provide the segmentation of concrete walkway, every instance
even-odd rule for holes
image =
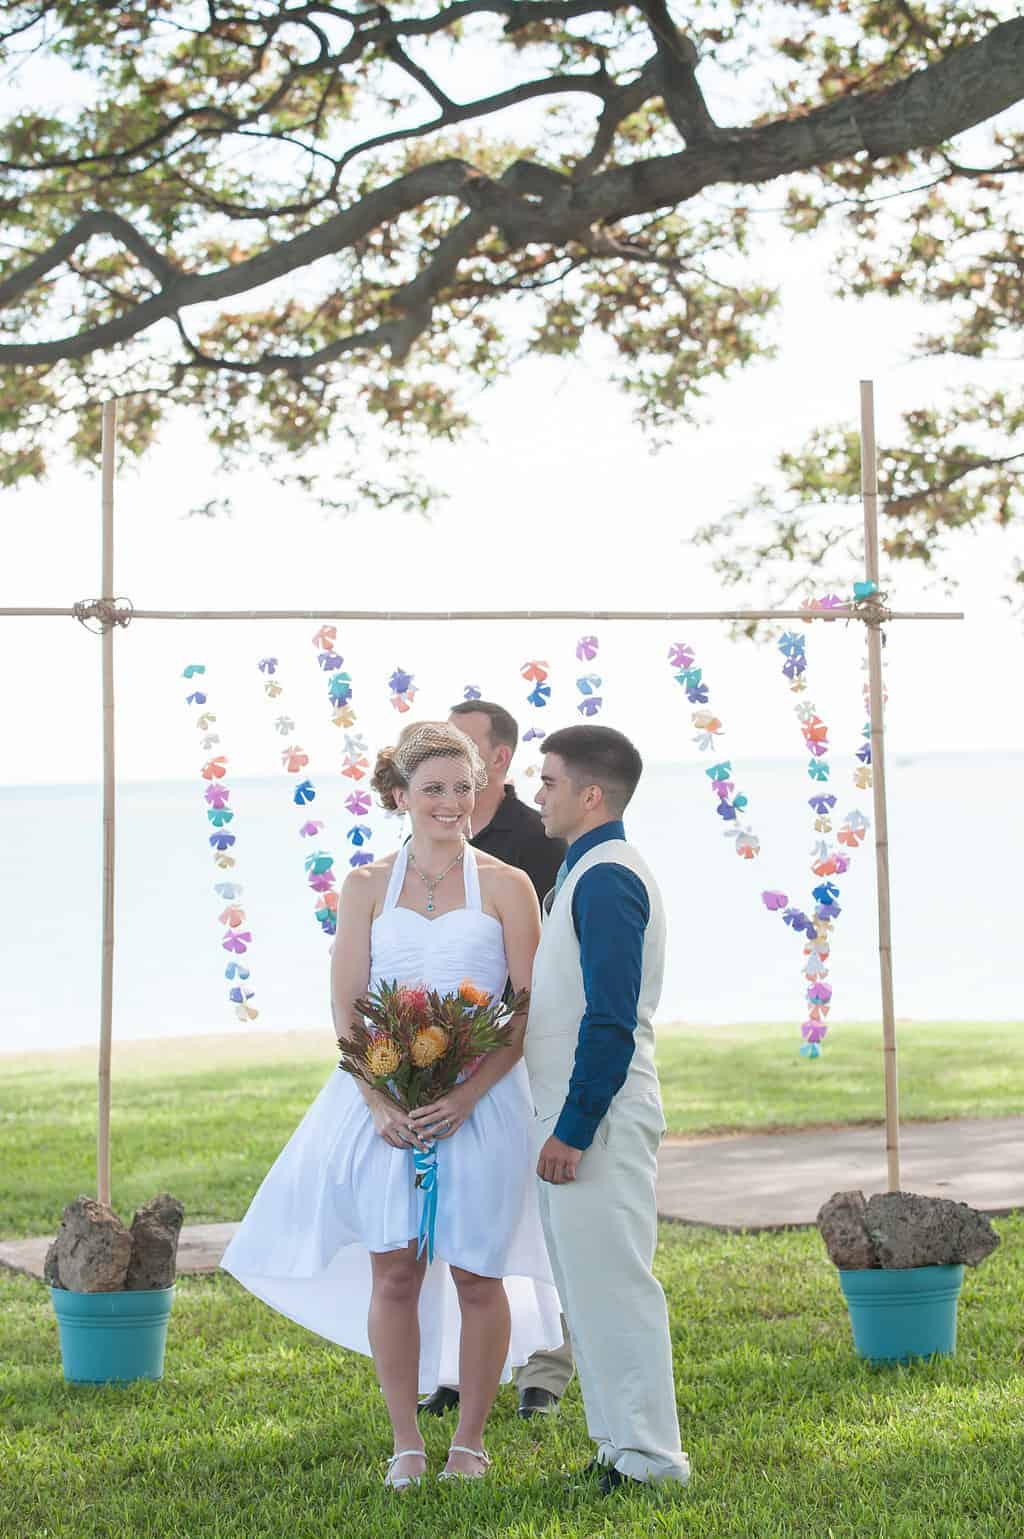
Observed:
[[[860,1188],[868,1195],[886,1188],[884,1133],[880,1128],[840,1128],[807,1132],[735,1136],[668,1141],[659,1158],[658,1205],[662,1218],[732,1231],[779,1229],[813,1224],[819,1207],[834,1191]],[[1024,1117],[906,1125],[902,1130],[901,1155],[902,1187],[917,1193],[951,1198],[996,1215],[1024,1208]],[[236,1223],[187,1226],[182,1232],[178,1254],[179,1275],[215,1272]],[[0,1265],[40,1278],[50,1237],[0,1242]]]

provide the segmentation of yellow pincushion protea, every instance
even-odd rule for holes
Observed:
[[[397,1071],[401,1063],[401,1052],[397,1042],[386,1036],[380,1036],[368,1047],[366,1055],[366,1065],[369,1072],[376,1077],[388,1077]]]
[[[418,1068],[426,1068],[442,1056],[448,1048],[448,1033],[437,1024],[419,1027],[411,1041],[410,1054],[413,1064]]]

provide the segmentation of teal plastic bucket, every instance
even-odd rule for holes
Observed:
[[[64,1378],[72,1383],[107,1383],[162,1378],[168,1323],[175,1290],[173,1285],[165,1289],[114,1292],[84,1293],[55,1288],[49,1290],[58,1322]]]
[[[872,1362],[904,1362],[937,1354],[951,1355],[956,1348],[957,1304],[964,1272],[962,1264],[902,1269],[839,1270],[839,1280],[848,1305],[856,1352]]]

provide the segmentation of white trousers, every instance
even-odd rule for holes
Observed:
[[[674,1388],[670,1332],[664,1292],[651,1270],[657,1241],[656,1160],[665,1124],[659,1100],[647,1097],[622,1100],[616,1098],[578,1166],[575,1181],[561,1185],[539,1182],[541,1216],[554,1276],[568,1324],[590,1435],[596,1441],[598,1461],[638,1480],[687,1482],[690,1463],[681,1448]],[[552,1131],[556,1118],[544,1118],[534,1123],[537,1150]]]

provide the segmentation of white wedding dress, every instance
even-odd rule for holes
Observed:
[[[258,1297],[292,1319],[340,1345],[368,1354],[367,1316],[371,1289],[370,1253],[402,1249],[419,1233],[423,1197],[414,1185],[413,1153],[393,1148],[376,1133],[366,1104],[352,1076],[336,1069],[265,1178],[221,1264]],[[560,1309],[541,1229],[529,1140],[532,1104],[522,1060],[476,1104],[470,1118],[449,1138],[438,1141],[438,1199],[434,1261],[428,1268],[420,1299],[420,1392],[458,1383],[459,1308],[449,1265],[504,1280],[512,1315],[511,1346],[503,1377],[537,1350],[561,1345]],[[386,982],[422,983],[444,994],[468,978],[495,996],[505,988],[507,968],[501,924],[482,910],[475,854],[468,845],[464,863],[465,907],[434,918],[397,905],[406,871],[408,845],[397,855],[383,909],[371,928],[371,985]]]

